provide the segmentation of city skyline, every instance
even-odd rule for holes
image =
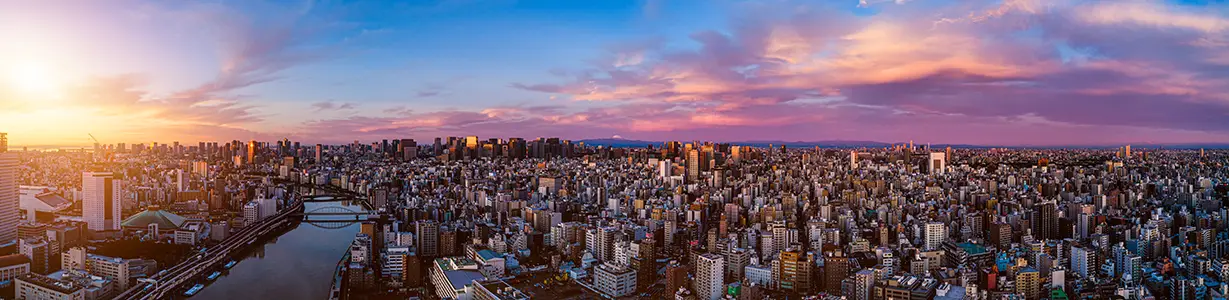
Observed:
[[[14,46],[0,48],[0,132],[8,132],[11,146],[87,146],[92,133],[105,143],[291,140],[330,144],[450,136],[592,139],[752,141],[861,141],[1012,146],[1223,143],[1229,139],[1229,91],[1223,75],[1229,64],[1227,4],[1193,0],[1123,2],[1024,0],[984,1],[620,1],[588,2],[491,0],[345,4],[326,1],[169,3],[129,0],[112,2],[0,1],[0,37]]]

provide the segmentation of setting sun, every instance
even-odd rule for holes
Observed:
[[[48,97],[53,97],[59,92],[60,84],[57,77],[48,65],[30,62],[24,62],[8,67],[6,82],[16,91],[27,96],[37,97],[41,98]]]

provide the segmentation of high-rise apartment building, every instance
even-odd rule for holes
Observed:
[[[1092,278],[1090,276],[1094,274],[1095,269],[1094,253],[1082,247],[1077,246],[1075,247],[1071,247],[1070,268],[1073,273],[1078,274],[1081,278],[1088,279]]]
[[[83,172],[82,193],[83,197],[82,206],[82,213],[88,229],[97,231],[120,230],[122,218],[121,209],[122,181],[114,174],[110,172]]]
[[[416,223],[416,233],[418,234],[417,247],[418,255],[426,257],[436,257],[439,253],[438,248],[439,229],[439,225],[433,221],[420,221]]]
[[[1016,293],[1024,296],[1023,299],[1040,299],[1040,276],[1038,271],[1030,267],[1025,267],[1016,274]]]
[[[781,289],[806,294],[811,291],[811,268],[814,264],[813,258],[807,253],[802,251],[801,244],[795,244],[780,252],[780,269],[777,273],[781,277],[777,280]]]
[[[18,161],[16,153],[7,151],[7,138],[6,133],[0,133],[0,243],[6,243],[17,238],[18,234],[17,230],[20,212],[18,181]]]
[[[713,253],[705,253],[697,257],[695,265],[696,269],[694,287],[694,292],[698,299],[716,300],[722,298],[722,292],[724,285],[724,257]]]
[[[946,224],[939,222],[929,222],[924,225],[924,250],[931,251],[939,249],[947,234],[947,228]]]

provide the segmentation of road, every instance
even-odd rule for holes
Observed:
[[[242,249],[260,237],[276,231],[280,227],[293,220],[291,217],[302,212],[305,204],[301,201],[296,201],[294,205],[285,208],[276,215],[254,226],[246,227],[224,239],[221,243],[208,248],[206,252],[195,255],[179,264],[167,269],[141,281],[122,293],[114,299],[132,299],[149,300],[162,299],[180,290],[179,287],[191,283],[203,273],[232,259],[230,254]]]

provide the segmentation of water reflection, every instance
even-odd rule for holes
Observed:
[[[191,299],[327,299],[336,262],[345,252],[360,227],[357,223],[328,223],[332,228],[317,227],[310,224],[296,223],[285,233],[273,239],[263,240],[261,245],[255,245],[240,256],[243,260]],[[338,202],[306,203],[306,211],[320,207],[333,206],[343,206],[353,209],[362,209],[350,202]]]

